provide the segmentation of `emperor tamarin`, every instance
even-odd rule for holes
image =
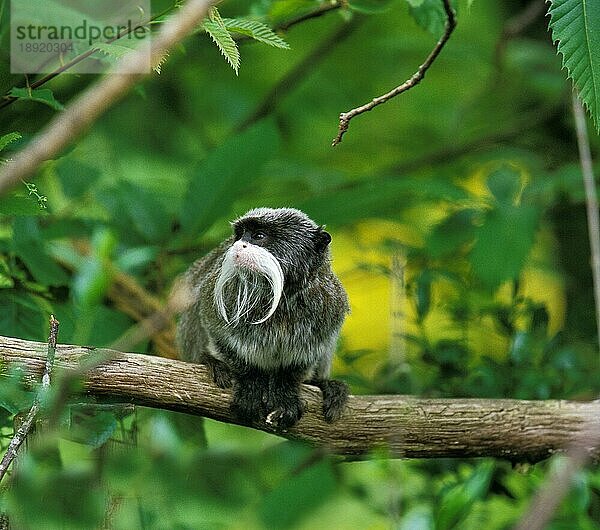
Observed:
[[[232,413],[245,423],[267,422],[281,429],[289,428],[301,418],[304,406],[299,394],[299,383],[306,381],[321,388],[323,395],[323,411],[326,421],[334,421],[342,414],[347,396],[347,386],[342,382],[328,379],[330,368],[340,329],[349,308],[347,296],[340,282],[331,269],[329,252],[330,234],[299,210],[290,208],[256,208],[232,222],[234,234],[210,253],[193,264],[184,277],[192,294],[192,303],[182,314],[178,327],[178,342],[184,358],[207,365],[216,384],[223,388],[233,385]]]

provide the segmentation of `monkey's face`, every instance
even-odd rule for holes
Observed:
[[[234,325],[244,318],[255,323],[265,322],[275,311],[285,288],[291,289],[302,287],[327,257],[327,249],[331,236],[300,211],[286,208],[278,209],[260,208],[249,212],[233,223],[234,235],[232,244],[226,252],[221,266],[221,270],[215,286],[215,304],[225,321]]]
[[[278,305],[283,292],[284,276],[280,265],[276,258],[267,250],[246,241],[236,240],[224,254],[219,275],[215,284],[214,293],[214,298],[217,309],[227,323],[235,326],[242,320],[258,324],[262,323],[272,316]]]
[[[321,265],[328,255],[328,245],[331,240],[331,236],[304,214],[297,210],[285,208],[279,209],[271,209],[261,208],[248,213],[233,224],[235,244],[247,245],[251,253],[253,248],[263,249],[270,253],[279,263],[283,271],[287,287],[300,286],[308,280],[311,274]]]

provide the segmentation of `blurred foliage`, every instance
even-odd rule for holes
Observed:
[[[570,109],[570,90],[542,13],[526,21],[520,18],[528,2],[456,2],[459,26],[420,86],[354,120],[340,147],[330,149],[339,114],[410,78],[444,28],[441,1],[355,0],[337,4],[308,0],[228,0],[164,61],[159,69],[58,159],[47,161],[35,179],[0,198],[0,334],[44,341],[51,311],[61,320],[59,342],[107,347],[134,323],[107,296],[116,271],[129,273],[148,290],[164,297],[176,276],[230,233],[228,221],[253,206],[298,206],[333,233],[333,265],[349,293],[352,309],[343,330],[335,371],[358,393],[394,392],[443,397],[592,398],[598,391],[599,369],[583,191]],[[487,459],[414,461],[386,459],[383,452],[364,462],[341,462],[314,449],[251,430],[167,412],[83,402],[63,408],[59,389],[42,401],[53,422],[42,425],[19,460],[0,505],[18,528],[397,528],[401,529],[510,528],[561,458],[529,466]],[[27,90],[24,78],[9,73],[7,4],[2,1],[0,90],[19,99],[1,110],[0,159],[8,159],[63,107],[96,78],[63,74],[36,90]],[[578,473],[573,487],[550,528],[600,528],[600,474],[594,469]],[[36,390],[24,385],[21,374],[3,365],[0,389],[0,447],[5,450],[20,414],[29,408]],[[349,37],[302,62],[343,25],[349,25]],[[153,15],[171,12],[173,0],[154,0]],[[136,350],[153,354],[152,344],[143,343]],[[600,139],[592,135],[592,149],[599,153]],[[554,39],[563,31],[554,19]]]

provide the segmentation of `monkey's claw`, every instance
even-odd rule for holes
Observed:
[[[279,430],[287,430],[298,422],[302,416],[304,411],[304,405],[300,398],[289,398],[284,403],[280,403],[274,410],[272,407],[265,420],[267,424]]]

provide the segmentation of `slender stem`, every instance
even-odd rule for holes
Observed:
[[[25,419],[14,435],[0,463],[0,483],[6,474],[12,462],[16,457],[19,449],[25,440],[33,425],[40,408],[40,399],[41,393],[47,391],[50,385],[50,379],[56,351],[59,323],[52,314],[50,317],[50,332],[48,342],[47,353],[42,380],[42,387],[36,396],[32,405]]]
[[[592,164],[592,159],[584,111],[575,91],[573,91],[572,101],[580,160],[585,190],[588,230],[588,236],[590,244],[595,305],[596,321],[598,338],[600,342],[600,219],[596,188]]]
[[[370,102],[340,114],[339,119],[338,133],[332,142],[332,147],[341,143],[343,136],[348,129],[350,120],[359,115],[372,110],[373,108],[386,102],[398,95],[412,88],[421,82],[430,66],[431,66],[449,39],[456,26],[456,19],[455,14],[450,4],[450,0],[442,0],[447,18],[444,33],[424,62],[418,69],[413,76],[403,83],[390,91],[380,96],[373,98]]]

